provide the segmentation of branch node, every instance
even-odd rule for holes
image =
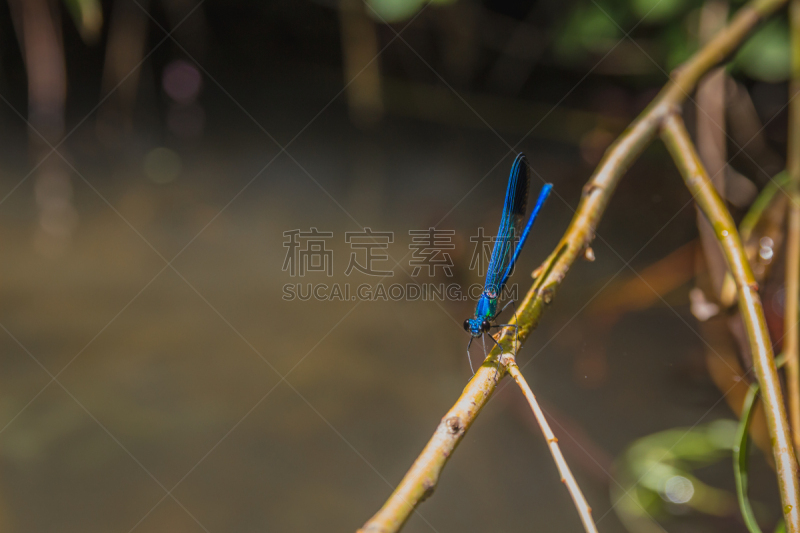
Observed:
[[[683,116],[683,109],[682,105],[676,102],[665,103],[666,106],[665,117],[677,115],[678,116]]]
[[[424,501],[432,495],[435,489],[435,482],[428,480],[422,483],[424,491],[420,498],[420,502]]]
[[[451,434],[456,435],[461,432],[464,428],[463,422],[461,420],[458,416],[454,416],[446,419],[445,424],[448,430]]]
[[[587,197],[596,191],[602,191],[602,188],[594,182],[589,182],[583,187],[582,194],[583,198]]]
[[[589,262],[594,262],[596,258],[593,249],[589,246],[587,246],[584,251],[583,255],[583,259]]]
[[[553,288],[549,287],[540,291],[540,295],[545,304],[551,304],[553,300],[553,295],[554,291]]]

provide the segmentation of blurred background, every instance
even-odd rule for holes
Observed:
[[[518,150],[528,155],[534,192],[546,181],[556,185],[511,280],[524,295],[533,269],[554,248],[579,202],[581,190],[605,149],[668,80],[669,75],[740,6],[723,0],[355,0],[283,1],[231,0],[12,0],[0,3],[0,387],[0,532],[354,531],[382,505],[471,376],[462,321],[473,313],[474,301],[286,298],[286,285],[408,283],[482,283],[481,273],[470,266],[478,228],[496,231],[510,163]],[[747,366],[725,331],[710,326],[720,309],[698,286],[706,275],[695,210],[664,148],[657,141],[627,173],[598,228],[593,262],[578,262],[518,358],[605,533],[746,531],[736,506],[730,447],[743,392],[735,387]],[[420,506],[404,531],[580,531],[579,521],[520,391],[504,382],[454,454],[433,497]],[[782,14],[762,28],[725,71],[717,71],[684,110],[710,167],[714,156],[726,180],[725,195],[737,218],[784,163],[789,48]],[[781,514],[771,465],[756,448],[752,458],[751,489],[756,515],[771,532]],[[442,267],[413,275],[414,230],[449,230],[449,276]],[[331,271],[292,272],[291,231],[321,231]],[[392,232],[374,267],[392,276],[345,273],[355,249],[346,232]],[[763,296],[771,324],[781,324],[782,289],[778,282]],[[773,260],[773,242],[760,242],[763,263]]]

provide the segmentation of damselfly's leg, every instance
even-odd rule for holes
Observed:
[[[518,325],[514,324],[496,324],[490,327],[495,327],[500,328],[509,327],[514,328],[517,345],[519,342]],[[501,310],[495,317],[497,316],[505,310],[505,308],[512,304],[516,303],[514,300],[510,300]],[[517,313],[516,306],[514,306],[514,316],[516,319]]]
[[[469,349],[474,338],[475,337],[470,337],[470,339],[468,343],[467,352],[468,359],[471,371],[474,376],[474,372],[475,374],[471,358]]]
[[[502,358],[502,353],[503,349],[499,342],[491,336],[488,337],[500,348],[501,356]]]
[[[498,313],[497,312],[493,318],[492,316],[492,320],[495,320],[499,315],[503,313],[508,306],[514,304],[515,301],[513,299],[508,301]]]
[[[509,306],[515,304],[515,300],[512,299],[507,302],[506,303],[501,310],[492,317],[492,321],[496,320],[498,316],[504,312]],[[496,324],[491,326],[492,328],[496,328],[511,327],[515,328],[515,333],[517,333],[517,341],[518,339],[518,333],[517,326],[512,324]],[[515,308],[515,317],[516,315],[516,306]]]

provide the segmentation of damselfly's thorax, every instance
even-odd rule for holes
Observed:
[[[486,319],[491,320],[496,314],[498,302],[497,297],[492,295],[492,294],[496,295],[496,292],[485,290],[482,294],[477,303],[475,311],[475,317],[481,319]]]

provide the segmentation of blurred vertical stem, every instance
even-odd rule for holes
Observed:
[[[696,118],[696,143],[698,151],[716,189],[722,197],[726,198],[726,168],[727,164],[726,135],[726,76],[725,67],[716,67],[701,79],[697,88],[695,102],[697,111]],[[714,230],[698,208],[696,215],[698,229],[709,280],[715,300],[725,300],[722,291],[728,270]],[[701,44],[705,44],[724,26],[728,16],[728,3],[723,0],[707,0],[700,11],[699,36]]]
[[[555,249],[534,274],[535,281],[523,299],[512,322],[518,326],[518,344],[511,328],[504,329],[498,340],[504,353],[514,353],[536,327],[546,306],[550,304],[572,264],[585,254],[594,237],[594,233],[617,184],[628,168],[655,137],[665,118],[682,104],[704,74],[730,56],[758,24],[785,4],[787,0],[753,0],[738,11],[728,24],[674,73],[670,81],[650,104],[609,148],[584,189],[581,201],[568,228]],[[498,360],[501,350],[495,347],[467,385],[454,407],[445,415],[425,447],[384,505],[365,524],[360,531],[364,533],[389,533],[399,531],[420,502],[433,493],[444,466],[507,370]],[[794,482],[789,484],[793,503],[797,499],[797,481],[792,470]],[[794,520],[795,528],[790,533],[800,533]],[[790,451],[792,465],[795,456]],[[798,511],[793,504],[795,518]]]
[[[23,54],[28,84],[28,119],[33,131],[28,131],[31,142],[35,147],[34,157],[37,164],[47,151],[45,144],[57,144],[63,135],[64,123],[64,113],[67,91],[66,67],[58,6],[45,0],[9,0],[9,7]],[[40,134],[47,140],[42,141]]]
[[[754,369],[761,389],[770,434],[784,513],[788,533],[800,533],[800,488],[797,476],[797,465],[783,401],[783,397],[764,315],[755,280],[732,217],[714,188],[679,115],[672,114],[665,119],[662,131],[662,137],[686,182],[687,186],[715,231],[735,281],[738,294],[739,309],[744,322],[753,358]]]
[[[800,451],[800,364],[798,360],[798,300],[800,296],[800,99],[796,98],[800,92],[800,0],[791,0],[789,9],[791,33],[791,69],[788,142],[787,151],[787,170],[789,175],[790,203],[786,255],[786,272],[784,321],[785,337],[783,350],[787,357],[787,383],[789,412],[795,449]]]
[[[116,2],[112,4],[106,44],[101,86],[101,93],[103,97],[110,100],[98,110],[97,123],[98,135],[107,142],[120,139],[120,134],[130,132],[133,126],[134,111],[141,73],[141,65],[148,32],[148,20],[145,13],[149,6],[149,0],[136,0],[135,4],[131,2]]]
[[[344,72],[347,98],[351,120],[359,127],[369,127],[379,121],[383,113],[383,105],[379,64],[379,45],[375,25],[366,12],[363,0],[339,0],[339,8]]]

